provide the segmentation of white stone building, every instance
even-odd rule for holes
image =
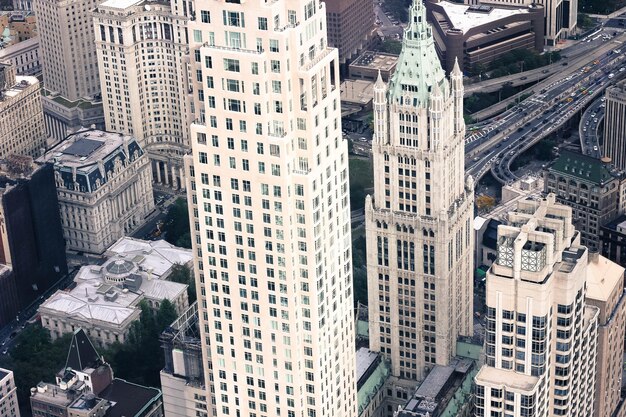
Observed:
[[[58,141],[62,140],[69,132],[94,125],[99,128],[104,128],[104,119],[100,94],[100,85],[92,19],[91,14],[98,4],[100,0],[88,0],[77,2],[62,0],[31,0],[32,8],[36,13],[45,88],[45,93],[42,101],[44,110],[46,132]]]
[[[0,368],[0,417],[20,417],[20,412],[17,398],[16,387],[14,379],[13,371],[6,369]]]
[[[573,228],[571,208],[555,203],[555,196],[551,193],[544,201],[520,201],[517,210],[509,213],[508,224],[498,227],[498,257],[487,273],[486,294],[487,313],[486,318],[485,364],[476,376],[475,417],[484,417],[496,415],[531,416],[593,416],[595,390],[598,320],[599,308],[585,304],[588,255],[587,247],[580,246],[580,234]]]
[[[186,24],[188,19],[174,3],[145,0],[128,1],[124,0],[109,0],[100,4],[95,11],[93,20],[100,75],[106,130],[124,133],[136,137],[152,161],[153,181],[176,188],[184,186],[182,157],[189,151],[187,108],[187,66],[185,57],[187,53]]]
[[[46,153],[39,161],[53,163],[55,167],[61,218],[68,249],[93,253],[102,253],[114,242],[139,227],[154,207],[149,160],[135,138],[114,133],[96,130],[82,130],[69,136]]]
[[[372,149],[374,160],[374,195],[366,198],[365,210],[367,243],[368,293],[370,349],[378,351],[391,360],[392,375],[407,380],[422,380],[434,365],[447,365],[454,354],[458,335],[471,336],[473,311],[473,180],[464,173],[464,135],[462,75],[456,65],[448,81],[436,55],[431,27],[426,20],[426,10],[420,0],[414,0],[396,69],[388,85],[379,77],[374,88],[374,134]]]
[[[82,267],[74,279],[76,286],[70,291],[58,291],[42,304],[39,309],[42,325],[49,330],[53,339],[81,328],[99,345],[105,346],[118,341],[124,343],[132,323],[140,318],[140,302],[145,300],[151,309],[158,310],[162,301],[166,299],[172,302],[179,314],[188,308],[187,285],[166,281],[174,264],[189,265],[193,257],[190,250],[178,248],[164,241],[150,242],[127,238],[122,238],[107,250],[108,258],[102,265],[90,265]]]
[[[342,139],[340,118],[339,65],[337,50],[327,46],[325,4],[319,0],[227,1],[198,0],[192,3],[194,19],[188,21],[194,117],[190,132],[193,154],[186,158],[192,238],[198,288],[207,398],[213,385],[215,404],[208,403],[212,415],[354,417],[357,411],[347,142]]]
[[[5,158],[11,154],[26,155],[36,157],[41,156],[46,149],[46,137],[41,98],[41,85],[35,76],[15,76],[15,67],[9,64],[0,64],[0,158]]]
[[[10,62],[16,69],[16,73],[19,75],[30,76],[36,76],[41,74],[42,70],[39,43],[39,37],[36,36],[31,38],[0,49],[0,62]]]

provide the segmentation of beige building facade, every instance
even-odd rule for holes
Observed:
[[[141,0],[132,2],[116,0],[108,0],[98,6],[93,19],[106,127],[110,131],[120,132],[136,137],[151,160],[154,182],[177,189],[184,186],[182,157],[189,151],[187,108],[187,54],[186,24],[188,19],[175,4]]]
[[[586,304],[586,290],[588,249],[580,245],[580,235],[572,225],[572,209],[557,203],[554,194],[541,201],[530,200],[519,202],[517,209],[508,215],[508,223],[498,227],[498,257],[487,273],[486,290],[486,321],[485,352],[486,362],[475,377],[475,417],[498,415],[559,416],[593,416],[596,375],[596,363],[599,308]]]
[[[15,384],[13,371],[6,369],[0,368],[0,417],[20,417],[20,411],[17,398],[16,386]]]
[[[53,163],[56,171],[57,191],[63,228],[68,249],[93,253],[101,253],[118,239],[130,233],[139,227],[154,207],[149,160],[141,147],[133,137],[97,130],[82,130],[69,136],[65,140],[49,150],[39,161]]]
[[[623,357],[626,322],[626,302],[624,292],[624,268],[608,259],[596,253],[590,253],[587,271],[587,303],[599,308],[598,325],[598,353],[596,371],[596,380],[594,408],[594,417],[609,417],[613,416],[620,403],[621,397]]]
[[[36,77],[28,76],[16,76],[15,67],[9,64],[0,64],[0,158],[5,158],[12,154],[25,155],[37,158],[42,155],[46,147],[46,137],[41,98],[41,85]]]
[[[215,402],[208,404],[213,415],[351,417],[357,415],[356,377],[347,142],[341,136],[338,50],[327,46],[325,3],[315,0],[193,2],[196,19],[188,21],[194,116],[190,131],[192,154],[187,157],[187,186],[195,264],[207,398],[213,385]]]
[[[436,55],[431,27],[426,21],[425,6],[416,0],[410,10],[410,15],[396,69],[388,85],[379,77],[374,88],[374,135],[372,149],[374,160],[374,196],[366,197],[365,212],[367,241],[368,297],[370,350],[381,352],[390,361],[393,376],[410,380],[422,380],[434,365],[447,365],[455,353],[456,340],[459,335],[472,336],[473,294],[473,180],[464,173],[464,136],[462,75],[456,66],[448,80]]]

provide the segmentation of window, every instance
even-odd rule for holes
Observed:
[[[281,93],[281,81],[273,80],[272,83],[272,92],[275,93]]]
[[[251,65],[251,70],[253,75],[258,75],[259,71],[258,70],[258,63],[254,62]]]
[[[238,27],[245,27],[244,16],[243,12],[239,12],[223,11],[223,21],[224,25]]]
[[[280,61],[276,60],[271,60],[271,71],[275,73],[280,73]]]
[[[193,30],[194,43],[195,42],[202,43],[202,31],[198,30]]]
[[[236,92],[240,92],[240,84],[239,80],[230,79],[226,79],[226,87],[228,91]]]
[[[270,43],[269,41],[270,47],[270,52],[279,52],[279,42],[278,40],[270,39]]]
[[[267,18],[263,17],[259,17],[258,20],[258,29],[261,30],[267,30],[268,26],[267,25]]]
[[[201,10],[201,19],[202,23],[210,23],[210,12],[205,10]]]
[[[224,58],[224,69],[227,71],[235,72],[239,72],[240,70],[239,60],[227,58]]]
[[[212,58],[210,56],[206,56],[205,59],[205,67],[208,68],[212,68]]]
[[[230,111],[241,112],[241,104],[240,100],[232,99],[228,99],[228,110]]]

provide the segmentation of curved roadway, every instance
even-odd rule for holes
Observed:
[[[586,73],[584,69],[579,69],[567,78],[554,82],[543,89],[539,95],[530,97],[498,117],[480,134],[469,132],[466,137],[466,172],[478,180],[490,170],[496,179],[503,184],[513,181],[517,178],[511,171],[510,166],[518,155],[561,126],[597,96],[611,83],[613,77],[609,78],[609,74],[618,71],[625,58],[623,53],[610,53],[598,58],[597,64],[589,63],[590,68]]]
[[[579,134],[582,153],[597,158],[601,158],[602,154],[599,142],[599,127],[604,117],[604,112],[605,108],[604,97],[603,97],[596,100],[586,109],[581,118],[579,126]]]

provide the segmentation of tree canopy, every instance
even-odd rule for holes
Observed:
[[[186,248],[191,248],[191,240],[188,209],[187,201],[183,198],[179,198],[175,202],[169,209],[164,224],[165,240],[176,246]]]
[[[171,272],[168,278],[170,281],[184,284],[188,285],[188,296],[189,304],[191,304],[197,300],[196,292],[196,288],[195,279],[193,272],[189,266],[181,264],[173,264]]]

